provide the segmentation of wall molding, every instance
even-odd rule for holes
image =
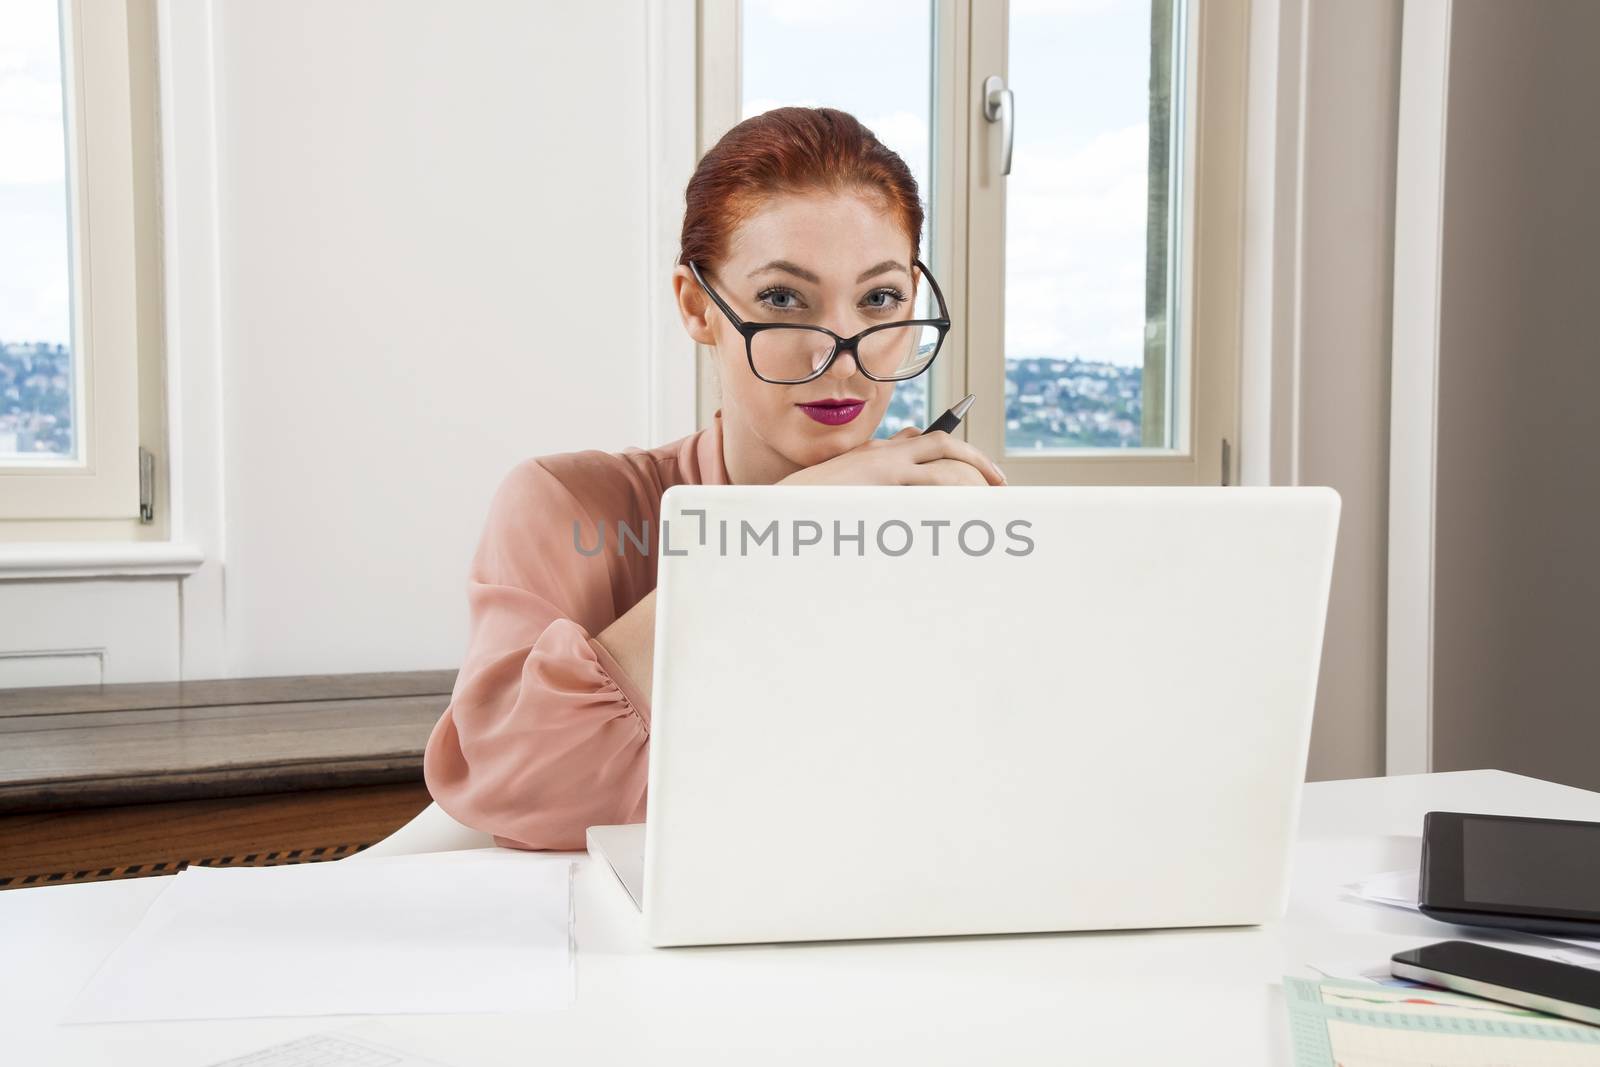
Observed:
[[[1424,773],[1432,769],[1435,495],[1440,307],[1451,0],[1404,5],[1395,216],[1387,617],[1386,774]]]
[[[170,501],[173,538],[198,548],[204,558],[183,580],[179,606],[179,679],[226,677],[228,665],[224,588],[225,514],[222,355],[222,292],[217,173],[218,125],[215,71],[214,4],[209,0],[158,0],[162,160],[163,244],[166,303],[167,409],[170,414]]]
[[[170,542],[81,542],[0,543],[0,580],[129,576],[187,576],[199,569],[206,558],[199,546]]]

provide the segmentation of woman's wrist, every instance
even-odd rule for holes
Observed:
[[[815,468],[802,468],[778,480],[775,484],[786,485],[813,484],[814,480],[809,474]]]
[[[631,608],[594,637],[619,666],[646,701],[650,700],[653,675],[653,661],[655,590],[652,590]]]

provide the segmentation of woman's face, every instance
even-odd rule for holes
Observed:
[[[781,322],[823,326],[846,338],[870,326],[915,317],[910,241],[886,203],[863,193],[816,193],[776,195],[733,233],[725,262],[700,265],[707,282],[747,323]],[[751,371],[743,337],[701,290],[686,267],[679,267],[676,285],[687,328],[696,341],[714,347],[721,387],[724,448],[730,473],[769,482],[836,456],[870,440],[886,411],[895,386],[864,377],[852,352],[841,352],[823,376],[800,384],[782,385],[762,381]]]

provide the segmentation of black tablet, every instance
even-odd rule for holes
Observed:
[[[1431,811],[1425,817],[1418,906],[1426,914],[1440,920],[1471,925],[1503,927],[1600,939],[1600,823]]]

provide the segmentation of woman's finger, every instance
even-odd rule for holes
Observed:
[[[928,463],[943,459],[952,459],[966,462],[982,473],[991,485],[1006,485],[1006,477],[998,466],[976,447],[967,442],[941,431],[920,435],[916,443],[909,445],[917,462]]]
[[[989,484],[984,473],[970,464],[961,459],[938,459],[933,461],[913,465],[908,472],[905,484],[916,485],[963,486],[985,486]]]

